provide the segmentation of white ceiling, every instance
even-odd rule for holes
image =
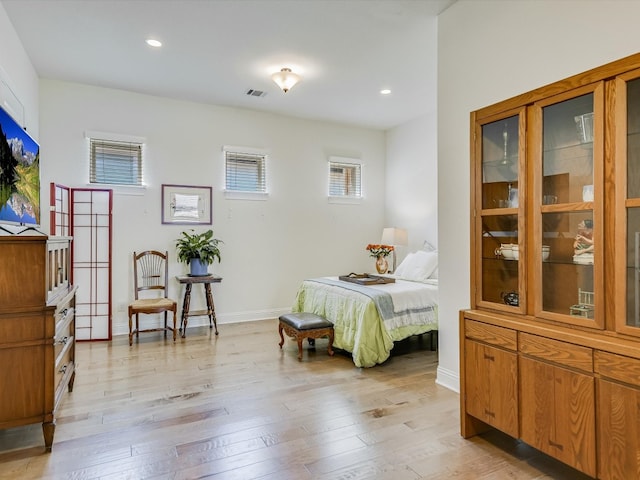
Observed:
[[[435,110],[437,15],[456,0],[68,0],[1,0],[3,5],[40,77],[76,82],[198,102],[252,109],[304,118],[326,120],[380,129],[387,129]],[[269,74],[288,66],[304,79],[285,95],[272,81]],[[162,49],[153,49],[144,43],[149,36],[163,41]],[[266,91],[265,97],[251,97],[244,94],[249,88]],[[381,88],[390,88],[393,92],[386,97],[379,94]]]

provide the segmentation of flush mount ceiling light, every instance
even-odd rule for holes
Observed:
[[[274,73],[271,77],[273,80],[285,93],[301,80],[300,76],[292,72],[290,68],[283,68],[278,72]]]
[[[146,42],[149,46],[158,48],[162,46],[162,43],[158,40],[150,38],[146,40]]]
[[[382,89],[380,92],[380,94],[384,95],[388,95],[391,94],[391,90],[389,89]]]

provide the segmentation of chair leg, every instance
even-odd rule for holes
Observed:
[[[167,311],[165,311],[164,314],[164,336],[166,339],[167,333]]]
[[[129,311],[129,344],[131,347],[132,343],[133,336],[132,323],[132,313],[133,312]]]
[[[174,343],[176,341],[176,337],[177,323],[176,309],[174,309],[173,312],[173,339]],[[166,335],[166,330],[165,333]]]
[[[135,331],[136,335],[136,339],[139,340],[139,314],[136,313],[135,320],[136,318],[136,327]]]

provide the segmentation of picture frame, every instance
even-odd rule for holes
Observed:
[[[208,186],[197,186],[166,184],[162,184],[162,224],[193,225],[208,225],[212,224],[212,187]]]

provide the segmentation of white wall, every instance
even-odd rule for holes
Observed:
[[[398,248],[398,263],[409,252],[422,248],[425,240],[436,248],[438,243],[437,232],[437,92],[424,90],[420,97],[426,102],[428,110],[424,115],[391,129],[387,133],[386,183],[385,216],[386,226],[395,226],[407,229],[409,245],[405,248]],[[429,84],[437,84],[437,66],[434,61],[437,56],[437,19],[433,19],[430,31],[431,36],[425,44],[420,47],[422,58],[412,58],[411,61],[424,63],[429,61],[433,62],[429,69],[431,77]]]
[[[438,228],[440,260],[440,348],[438,382],[454,389],[459,387],[458,311],[470,306],[469,275],[469,201],[469,115],[471,111],[640,51],[640,29],[636,26],[640,13],[640,2],[621,0],[583,0],[579,1],[533,0],[506,1],[498,0],[459,0],[439,17],[438,116],[439,223]]]
[[[123,309],[132,296],[131,255],[133,251],[151,248],[165,250],[175,259],[175,240],[186,227],[161,224],[161,184],[208,185],[213,187],[213,227],[215,236],[223,240],[221,264],[213,265],[213,271],[223,277],[223,282],[213,287],[219,323],[275,317],[290,308],[301,280],[310,277],[373,270],[373,264],[365,249],[366,244],[379,240],[384,218],[385,176],[385,132],[216,106],[185,102],[116,90],[41,79],[40,99],[42,183],[53,181],[73,187],[86,187],[88,182],[87,143],[83,133],[88,130],[146,137],[145,175],[146,189],[138,195],[114,193],[113,276],[114,335],[128,331],[128,320]],[[227,200],[222,191],[224,180],[223,145],[245,146],[269,149],[268,184],[271,194],[267,201]],[[327,162],[330,154],[362,159],[365,200],[359,205],[329,204],[327,200]],[[194,287],[193,308],[202,308],[203,295]],[[173,263],[170,267],[171,276],[187,270],[183,264]],[[176,281],[170,294],[180,298],[181,292]],[[206,322],[206,317],[195,317],[189,325]]]
[[[39,137],[38,102],[38,76],[17,35],[6,13],[4,6],[0,3],[0,79],[4,80],[24,106],[24,125],[29,133],[36,141]]]
[[[387,136],[386,190],[385,213],[386,226],[395,226],[408,229],[408,247],[398,249],[397,263],[401,261],[407,253],[422,248],[425,240],[437,248],[437,180],[438,176],[437,161],[437,137],[436,114],[436,111],[413,120],[388,131]]]

